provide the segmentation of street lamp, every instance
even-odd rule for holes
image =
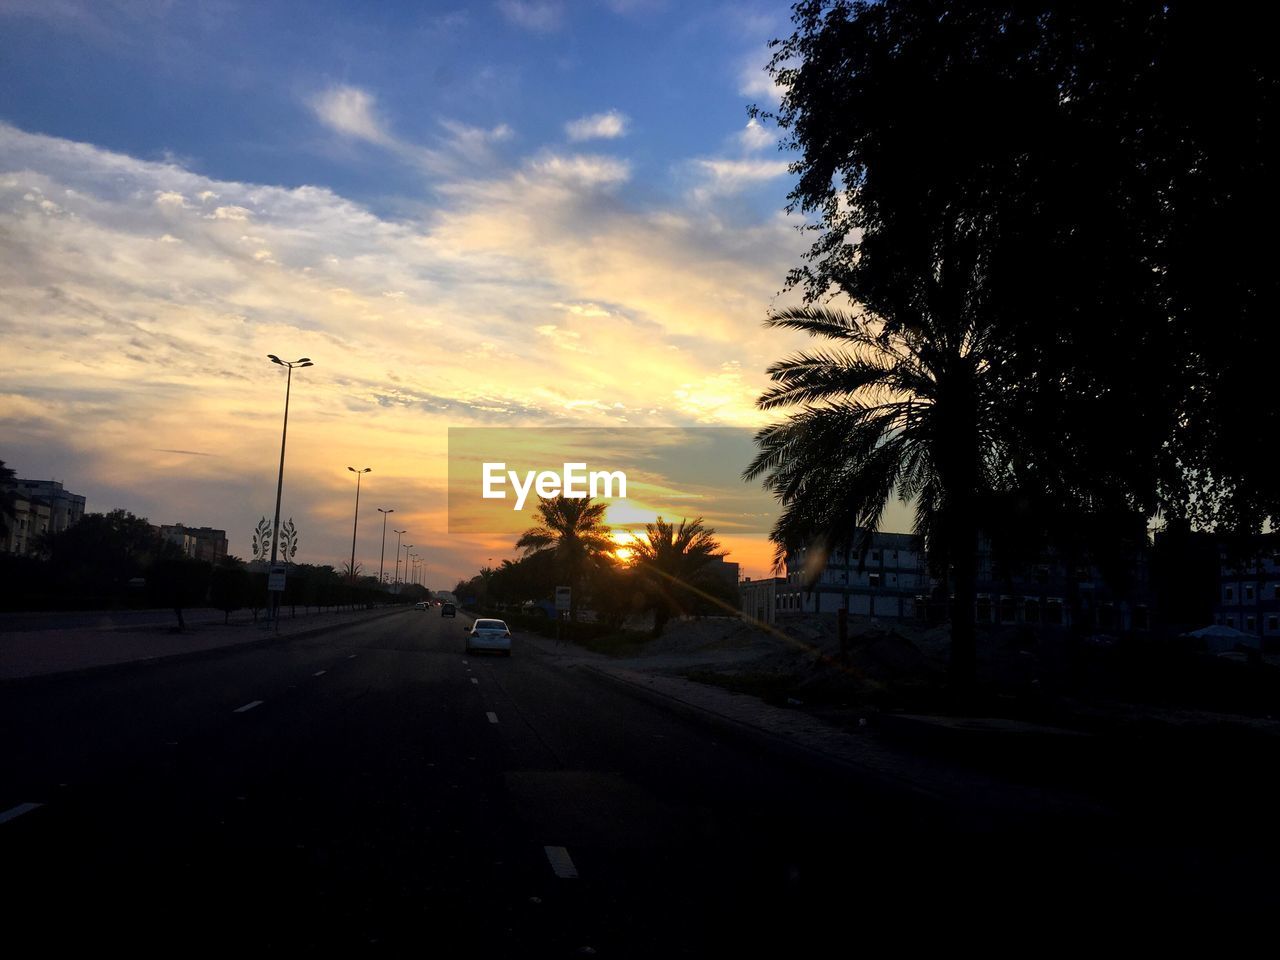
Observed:
[[[351,582],[355,583],[355,559],[356,533],[358,522],[358,512],[360,485],[362,475],[371,472],[371,468],[367,467],[360,470],[349,466],[347,469],[357,475],[357,486],[355,506],[355,515],[353,521],[353,537],[351,559],[349,570]]]
[[[400,556],[400,541],[401,535],[407,532],[407,530],[394,530],[397,534],[396,559],[395,579],[396,593],[399,593],[399,578]]]
[[[409,578],[409,552],[413,545],[411,544],[404,544],[405,558],[404,562],[405,564],[406,578],[404,582],[406,585],[411,582]]]
[[[394,512],[394,509],[389,509],[377,508],[378,512],[382,513],[384,517],[381,549],[380,556],[380,564],[378,581],[380,586],[383,584],[383,574],[385,554],[386,520],[389,513]]]
[[[285,462],[285,447],[287,436],[287,428],[292,369],[296,366],[300,368],[314,365],[310,358],[303,358],[293,361],[283,361],[275,355],[267,355],[272,362],[287,368],[286,399],[282,431],[282,438],[275,509],[273,525],[271,557],[271,569],[273,570],[277,561],[284,462]],[[278,593],[272,605],[272,615],[278,627]]]

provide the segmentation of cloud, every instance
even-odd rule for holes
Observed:
[[[316,366],[293,375],[285,509],[303,529],[302,555],[310,562],[338,562],[350,547],[350,510],[344,463],[334,475],[334,450],[373,466],[368,489],[428,542],[445,530],[441,460],[449,425],[664,424],[698,422],[756,425],[764,418],[750,403],[765,385],[763,367],[793,344],[759,323],[806,242],[781,215],[728,225],[711,212],[674,205],[633,206],[617,190],[631,175],[625,159],[588,153],[542,151],[504,170],[454,165],[439,186],[440,202],[416,220],[387,219],[325,188],[278,186],[212,179],[177,164],[149,161],[0,124],[0,287],[6,291],[0,333],[7,347],[0,414],[6,458],[34,472],[69,465],[67,485],[90,496],[96,510],[122,505],[143,515],[227,528],[234,552],[244,556],[253,522],[273,507],[284,384],[265,354],[313,357]],[[480,150],[515,142],[509,130],[457,126],[445,132],[442,151],[468,142]],[[211,453],[184,457],[157,449]]]
[[[776,144],[776,137],[756,119],[752,118],[748,122],[743,130],[738,133],[738,142],[745,151],[752,152],[760,150]]]
[[[354,86],[340,85],[329,88],[310,99],[310,106],[318,118],[331,129],[345,136],[384,146],[394,145],[395,141],[376,114],[375,98],[365,90]]]
[[[766,46],[754,53],[743,61],[738,74],[738,89],[740,94],[773,105],[779,104],[785,91],[783,87],[776,83],[766,68],[772,56],[772,52]]]
[[[693,166],[699,182],[689,193],[694,202],[704,203],[712,199],[734,195],[753,185],[786,175],[789,171],[789,162],[785,160],[709,158],[701,158],[693,161]]]
[[[497,7],[510,23],[535,32],[550,32],[558,29],[561,24],[564,12],[563,3],[548,0],[500,0]]]
[[[575,142],[591,139],[611,139],[621,137],[626,134],[630,119],[615,109],[608,112],[581,117],[566,124],[565,128],[568,138]]]

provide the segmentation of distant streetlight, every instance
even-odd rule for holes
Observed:
[[[383,525],[382,542],[380,556],[380,564],[378,581],[380,586],[383,584],[383,574],[385,554],[386,522],[388,513],[395,512],[393,508],[389,509],[377,508],[378,512],[382,513],[384,518]]]
[[[362,475],[371,472],[371,468],[367,467],[360,470],[349,466],[347,469],[357,475],[357,486],[355,506],[355,515],[353,521],[353,538],[351,560],[349,571],[352,583],[355,583],[355,560],[356,532],[358,524],[358,512],[360,485]]]
[[[406,578],[403,582],[407,584],[411,582],[409,578],[409,550],[412,548],[413,544],[404,544],[405,558],[404,562],[405,564]]]
[[[400,541],[401,535],[407,532],[407,530],[393,530],[397,535],[396,558],[396,563],[394,583],[397,588],[396,592],[398,592],[399,578],[400,552]]]
[[[300,368],[314,365],[310,358],[303,358],[293,361],[283,361],[275,355],[267,355],[272,362],[287,368],[286,399],[282,431],[282,438],[275,509],[273,525],[271,557],[271,569],[274,569],[278,556],[278,546],[285,451],[292,369],[296,366]],[[278,627],[278,605],[279,596],[278,591],[272,604],[272,617]]]

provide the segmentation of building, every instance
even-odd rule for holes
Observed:
[[[1112,584],[1096,564],[1086,558],[1072,563],[1051,546],[1039,551],[1033,561],[1018,569],[1000,569],[987,536],[979,536],[975,615],[979,626],[1024,625],[1036,628],[1074,628],[1084,632],[1114,634],[1149,630],[1152,625],[1152,593],[1150,583],[1150,551],[1143,545],[1135,549],[1124,565],[1127,583],[1120,585]],[[935,600],[935,612],[943,613]]]
[[[41,537],[50,530],[52,522],[52,508],[47,502],[39,498],[14,494],[13,499],[13,518],[6,518],[7,533],[0,545],[5,552],[20,556],[26,556],[36,552]]]
[[[787,557],[785,577],[741,583],[740,590],[742,614],[770,623],[793,614],[835,614],[843,607],[852,615],[891,619],[948,619],[950,601],[943,582],[930,577],[927,558],[915,535],[876,532],[864,554],[856,550],[834,550],[827,557],[812,549],[795,551]],[[1069,569],[1066,559],[1049,547],[1038,552],[1034,561],[1019,569],[1002,569],[994,557],[989,539],[983,535],[979,540],[975,616],[978,625],[1046,628],[1076,627],[1087,632],[1126,633],[1151,629],[1150,551],[1141,545],[1126,562],[1126,584],[1114,587],[1093,562],[1079,561]]]
[[[228,543],[225,531],[206,527],[189,527],[182,524],[162,525],[157,529],[160,538],[179,547],[185,556],[215,564],[227,556]]]
[[[49,522],[49,530],[53,533],[59,533],[78,521],[85,515],[86,498],[65,490],[61,482],[53,480],[32,480],[15,478],[5,482],[5,487],[12,493],[29,501],[38,500],[48,505],[50,511]]]
[[[742,580],[739,585],[740,610],[745,618],[769,624],[775,624],[778,610],[777,599],[780,589],[785,588],[788,581],[782,577],[754,580],[747,578]]]
[[[712,576],[716,577],[732,590],[736,589],[740,578],[740,566],[737,562],[727,561],[724,556],[714,556],[704,569]]]
[[[1236,629],[1259,638],[1259,644],[1264,653],[1280,652],[1280,534],[1256,535],[1244,541],[1219,540],[1217,598],[1214,608],[1214,623]]]
[[[873,533],[868,551],[860,556],[858,550],[836,549],[824,558],[812,548],[798,550],[787,556],[785,577],[759,581],[744,581],[740,589],[743,613],[772,624],[777,617],[799,614],[830,613],[846,608],[850,614],[892,619],[913,618],[920,615],[919,601],[928,594],[930,586],[923,555],[913,534]],[[808,566],[815,563],[821,564],[816,581],[806,587]],[[768,610],[769,617],[759,615],[762,609]]]

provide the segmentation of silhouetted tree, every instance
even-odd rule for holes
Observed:
[[[704,606],[706,600],[723,593],[719,579],[712,571],[711,565],[725,554],[712,529],[704,527],[702,517],[691,521],[682,519],[678,526],[659,517],[655,523],[646,524],[644,537],[637,537],[630,546],[632,551],[632,569],[644,584],[654,612],[654,636],[660,635],[670,618]]]
[[[802,288],[810,305],[835,295],[854,304],[841,323],[872,341],[904,347],[938,391],[957,397],[959,410],[929,414],[948,430],[917,449],[947,454],[931,464],[944,511],[925,523],[954,567],[958,616],[968,619],[966,557],[984,495],[1025,491],[1057,514],[1150,515],[1159,511],[1255,527],[1280,505],[1280,478],[1262,467],[1248,438],[1280,423],[1280,405],[1266,386],[1280,326],[1246,322],[1270,316],[1277,279],[1265,252],[1250,239],[1274,219],[1276,64],[1260,24],[1207,15],[1196,3],[966,3],[961,0],[809,0],[794,7],[795,33],[778,44],[770,69],[784,95],[772,114],[798,157],[789,208],[809,214],[817,239],[787,282]],[[913,387],[890,398],[868,395],[887,381],[859,382],[860,356],[814,358],[813,370],[775,368],[781,387],[803,379],[815,392],[800,405],[844,407],[870,447],[840,446],[849,486],[792,472],[783,489],[811,503],[810,521],[778,529],[789,537],[816,526],[818,489],[868,505],[875,475],[884,478],[905,421],[868,428],[892,404],[911,400]],[[970,626],[957,623],[956,676],[971,674]],[[1000,407],[998,435],[982,433],[983,401]],[[838,413],[812,415],[830,427]],[[787,456],[779,433],[772,454]]]
[[[580,589],[585,575],[600,555],[611,552],[615,546],[608,527],[604,522],[605,504],[592,502],[591,498],[569,498],[559,496],[551,498],[540,498],[537,510],[540,523],[524,532],[514,546],[529,555],[545,552],[553,552],[557,570],[571,589],[570,621],[576,621]]]
[[[158,606],[167,606],[175,612],[179,631],[185,629],[184,609],[203,604],[206,599],[210,582],[211,566],[208,562],[194,559],[183,555],[174,547],[163,551],[147,572],[147,586],[152,602]]]
[[[957,681],[968,682],[974,667],[974,627],[979,497],[1003,483],[1008,453],[998,378],[998,347],[974,316],[936,318],[929,313],[913,318],[912,325],[875,330],[867,317],[811,306],[774,314],[770,325],[800,330],[835,341],[836,349],[798,353],[768,368],[776,386],[758,400],[763,409],[800,405],[800,411],[756,434],[760,451],[745,472],[747,478],[763,477],[783,507],[771,534],[779,566],[793,550],[810,549],[806,570],[811,583],[820,573],[831,550],[850,547],[865,552],[892,495],[916,502],[915,532],[927,542],[934,573],[945,580],[951,570],[955,599],[952,612],[952,661]],[[851,543],[855,528],[862,531],[861,543]]]
[[[213,608],[224,611],[224,624],[229,622],[229,613],[249,605],[250,578],[243,561],[229,555],[213,568],[210,576],[209,601]]]

